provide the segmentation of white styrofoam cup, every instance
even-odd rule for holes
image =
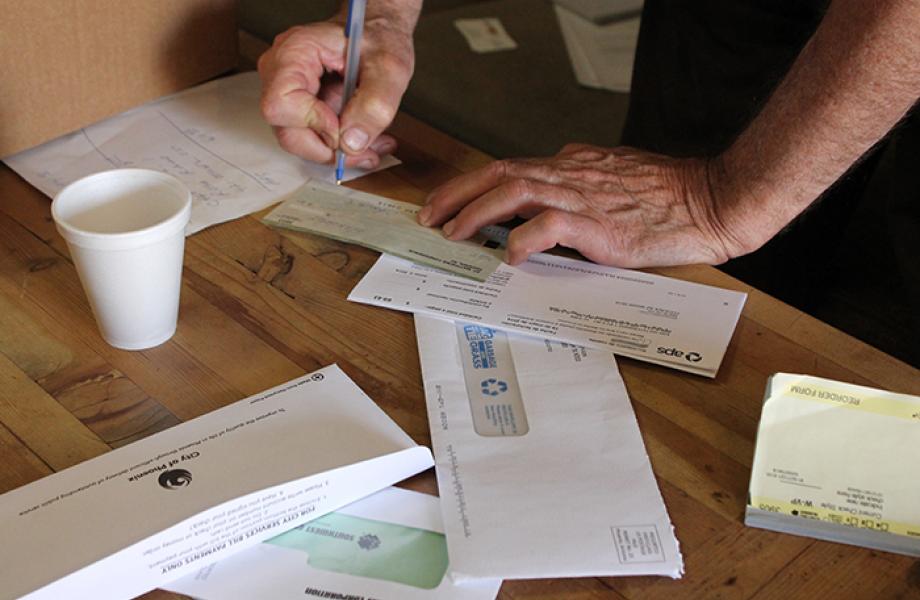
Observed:
[[[145,169],[116,169],[87,176],[69,185],[59,192],[52,203],[52,214],[58,230],[65,239],[103,338],[114,347],[131,350],[138,350],[156,346],[168,340],[176,332],[186,225],[190,219],[191,199],[189,190],[177,179],[167,174]]]

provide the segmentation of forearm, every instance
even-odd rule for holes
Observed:
[[[808,42],[790,70],[757,117],[726,152],[712,163],[710,174],[719,225],[737,242],[742,253],[756,249],[805,209],[896,125],[920,95],[920,4],[914,0],[834,0],[813,38]]]

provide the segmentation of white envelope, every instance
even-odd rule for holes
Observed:
[[[191,596],[201,600],[249,600],[255,598],[302,600],[306,595],[323,598],[372,598],[376,600],[494,600],[501,585],[501,580],[480,580],[462,583],[453,582],[446,572],[447,562],[438,497],[397,488],[389,488],[342,508],[332,514],[268,541],[164,586],[166,590]]]
[[[670,520],[655,481],[632,408],[612,354],[553,341],[508,334],[482,327],[416,315],[417,335],[451,569],[457,579],[482,577],[521,578],[633,575],[664,575],[679,578],[684,565]]]
[[[368,495],[432,466],[429,449],[417,445],[337,367],[333,365],[55,474],[0,496],[0,598],[130,598]]]

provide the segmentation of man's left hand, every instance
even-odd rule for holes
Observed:
[[[734,228],[729,218],[730,207],[718,196],[712,181],[719,168],[711,161],[696,159],[675,159],[630,148],[605,148],[572,143],[552,158],[503,160],[458,177],[433,191],[418,218],[424,226],[442,225],[445,236],[452,240],[467,239],[484,226],[519,217],[529,220],[511,231],[505,260],[512,265],[524,262],[530,254],[560,245],[577,250],[594,262],[630,268],[698,263],[718,264],[755,248],[763,240],[744,240],[743,227]]]

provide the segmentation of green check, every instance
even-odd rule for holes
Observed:
[[[310,180],[291,195],[262,220],[272,226],[312,233],[338,240],[363,246],[448,272],[483,281],[501,264],[502,250],[498,247],[502,232],[495,227],[495,237],[481,233],[471,240],[459,242],[447,240],[439,231],[417,224],[416,215],[421,208],[414,204],[393,200],[376,195]]]

